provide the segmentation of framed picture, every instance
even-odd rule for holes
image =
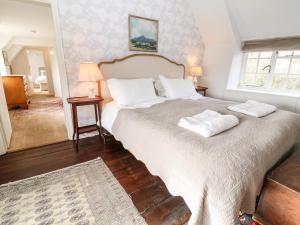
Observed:
[[[129,15],[129,50],[134,51],[156,52],[158,51],[158,35],[159,29],[158,20],[156,20],[135,16]]]
[[[3,58],[4,60],[4,64],[7,66],[9,66],[8,58],[7,53],[6,51],[2,51]]]

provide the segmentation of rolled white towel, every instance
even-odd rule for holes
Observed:
[[[205,110],[205,111],[192,117],[188,117],[182,118],[179,120],[178,125],[179,126],[197,133],[207,138],[213,136],[231,128],[239,124],[239,120],[236,116],[230,115],[222,115],[214,111],[209,110]]]
[[[249,100],[245,103],[242,103],[237,105],[229,106],[228,109],[232,111],[239,112],[250,116],[257,117],[262,117],[270,114],[276,111],[277,110],[276,106],[271,105],[255,101],[251,100]]]

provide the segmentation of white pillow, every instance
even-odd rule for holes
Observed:
[[[136,104],[148,101],[157,98],[154,87],[153,83],[153,79],[127,79],[129,80],[123,79],[110,79],[107,81],[109,90],[112,97],[117,103],[117,104],[127,106]]]
[[[164,88],[160,80],[155,80],[154,83],[154,85],[157,95],[161,97],[166,97],[165,89]]]
[[[195,87],[193,83],[190,79],[171,79],[167,78],[164,76],[160,75],[159,78],[160,76],[161,83],[164,88],[166,96],[167,97],[172,99],[189,97],[197,94]]]

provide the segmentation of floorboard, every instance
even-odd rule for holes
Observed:
[[[135,205],[141,214],[146,220],[149,225],[178,225],[187,223],[191,214],[189,209],[181,197],[173,196],[168,192],[165,185],[160,178],[156,176],[152,176],[143,163],[135,159],[133,155],[124,149],[120,143],[111,138],[106,146],[102,143],[97,135],[96,137],[87,138],[80,140],[78,153],[74,147],[72,141],[67,141],[55,144],[34,148],[24,151],[10,153],[0,157],[0,184],[2,184],[38,175],[55,170],[101,157],[128,194],[130,195]]]

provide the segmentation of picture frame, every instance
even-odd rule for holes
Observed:
[[[130,14],[128,18],[129,36],[129,50],[132,51],[154,52],[158,52],[159,25],[159,21],[157,20],[143,17],[131,15]]]

